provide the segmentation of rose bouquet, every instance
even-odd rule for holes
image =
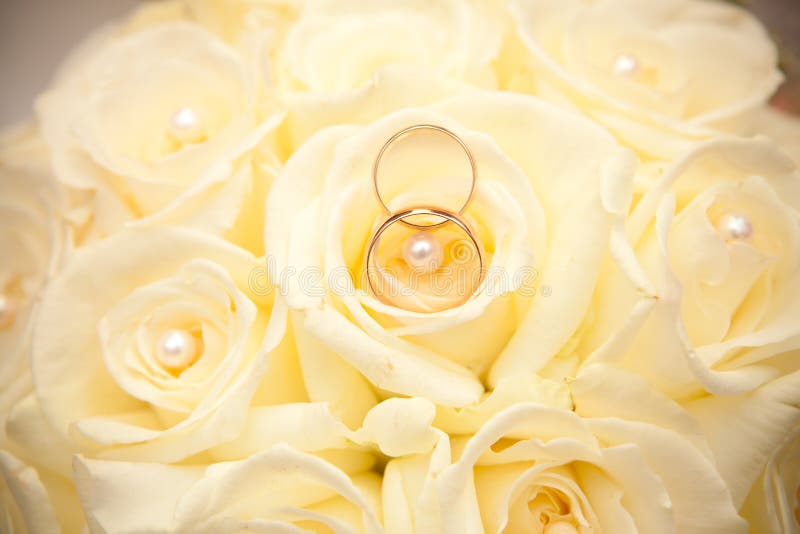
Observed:
[[[516,533],[564,534],[798,532],[800,512],[800,123],[766,104],[782,80],[775,47],[760,23],[739,7],[707,0],[386,0],[178,0],[148,4],[91,36],[71,54],[35,106],[35,119],[4,134],[0,146],[0,417],[1,530],[15,532]],[[398,297],[373,286],[374,266],[425,267],[428,277],[462,260],[478,264],[472,285],[419,283]],[[440,217],[433,223],[409,222],[411,217]]]

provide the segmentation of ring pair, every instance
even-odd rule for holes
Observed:
[[[464,215],[475,195],[478,174],[476,161],[469,147],[458,135],[443,127],[430,124],[418,124],[406,128],[394,134],[381,148],[372,166],[372,181],[375,195],[387,217],[372,234],[367,245],[366,260],[367,279],[371,293],[384,303],[417,312],[435,312],[461,305],[471,297],[482,282],[484,273],[484,252],[476,233]],[[380,165],[385,155],[395,144],[411,135],[426,131],[443,135],[457,143],[468,159],[472,177],[469,193],[460,208],[455,211],[439,206],[424,205],[404,207],[393,211],[382,194],[379,182]],[[379,258],[382,241],[390,241],[389,255],[396,258],[400,252],[401,260],[381,265]],[[394,231],[397,235],[387,236]]]

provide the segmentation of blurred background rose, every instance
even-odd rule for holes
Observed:
[[[28,117],[34,96],[44,89],[57,66],[68,50],[90,31],[108,20],[121,15],[141,1],[138,0],[0,0],[0,76],[2,80],[2,91],[0,95],[0,127]],[[769,27],[783,52],[782,66],[787,73],[788,81],[772,101],[779,108],[800,114],[800,0],[738,0],[737,2],[754,12]]]

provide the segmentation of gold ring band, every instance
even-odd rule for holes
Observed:
[[[443,224],[454,223],[468,236],[474,247],[478,257],[480,270],[476,288],[484,279],[484,259],[480,244],[469,226],[460,218],[458,214],[441,208],[413,208],[397,212],[390,216],[373,234],[367,247],[366,260],[366,277],[372,294],[385,304],[393,304],[383,294],[377,291],[372,279],[372,259],[379,240],[384,231],[397,222],[403,222],[406,218],[423,215],[434,216],[444,219],[441,223],[433,225],[418,225],[414,224],[410,226],[428,228],[438,227]],[[375,269],[382,270],[376,262]]]
[[[373,164],[372,173],[372,179],[375,193],[379,202],[387,214],[392,214],[391,210],[381,194],[378,182],[379,166],[382,158],[384,154],[392,144],[411,133],[420,130],[430,130],[444,134],[448,136],[459,144],[467,156],[471,168],[472,180],[469,193],[466,200],[459,210],[452,212],[448,211],[448,213],[454,213],[462,216],[474,197],[478,177],[477,174],[477,165],[474,157],[471,151],[464,141],[457,135],[451,131],[443,127],[429,124],[418,124],[406,128],[396,133],[383,145],[376,158]],[[409,226],[421,228],[426,228],[435,227],[448,221],[429,225],[417,224],[400,219],[402,223]]]

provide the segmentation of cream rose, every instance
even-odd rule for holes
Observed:
[[[570,382],[568,393],[555,382],[521,376],[505,378],[488,398],[464,411],[440,411],[434,424],[451,435],[450,442],[442,439],[431,453],[395,459],[388,464],[384,478],[384,515],[387,532],[538,532],[560,534],[583,532],[745,532],[747,526],[737,514],[730,495],[714,464],[700,425],[681,407],[653,389],[639,376],[598,364],[585,369]],[[399,503],[389,511],[388,502]]]
[[[289,112],[281,135],[283,155],[287,157],[307,138],[322,127],[342,123],[365,123],[391,111],[414,105],[423,105],[459,91],[468,90],[474,85],[493,89],[497,85],[491,64],[499,54],[501,43],[501,24],[491,6],[447,0],[412,3],[314,0],[303,2],[291,0],[268,2],[241,0],[223,3],[205,0],[186,0],[184,16],[238,47],[249,46],[253,35],[267,34],[262,52],[274,61],[273,76]]]
[[[712,452],[719,471],[731,492],[735,504],[757,532],[774,529],[774,521],[764,521],[764,514],[774,512],[782,514],[773,519],[785,522],[791,509],[786,506],[792,502],[790,493],[794,479],[790,472],[781,472],[784,453],[791,457],[792,430],[800,423],[800,370],[778,378],[752,391],[736,395],[706,395],[682,404],[699,424]],[[785,481],[785,489],[778,487]],[[789,357],[797,358],[798,352]]]
[[[434,493],[442,532],[528,532],[554,534],[601,532],[746,532],[746,523],[738,516],[723,481],[706,455],[678,431],[636,418],[625,419],[597,414],[588,418],[562,408],[521,402],[499,412],[482,425],[473,437],[453,437],[454,463],[431,478],[424,499]],[[647,402],[647,407],[670,416],[672,425],[683,424],[685,419],[666,401],[635,395],[632,381],[617,383],[616,398],[624,397],[629,402]],[[587,392],[577,394],[578,411],[600,374],[580,379],[591,383],[581,385]],[[595,413],[606,409],[594,404]]]
[[[350,477],[341,470],[319,458],[281,445],[241,461],[205,466],[175,466],[148,463],[140,464],[94,460],[76,457],[76,480],[90,523],[98,530],[118,532],[240,532],[244,530],[259,532],[282,532],[331,531],[336,533],[361,532],[371,534],[380,533],[380,485],[378,476],[367,471]]]
[[[304,0],[271,0],[267,2],[260,0],[231,0],[224,2],[213,0],[180,0],[184,15],[190,20],[208,29],[226,41],[238,46],[244,44],[253,33],[268,32],[266,47],[270,57],[274,57],[277,48],[291,26],[296,20],[305,2]]]
[[[276,53],[276,81],[284,93],[289,113],[286,125],[289,140],[293,149],[320,127],[343,123],[363,123],[371,121],[386,113],[405,107],[426,104],[465,88],[465,83],[491,88],[496,85],[490,65],[500,48],[500,26],[481,5],[451,0],[405,2],[352,0],[312,0],[305,3],[297,19],[290,27]]]
[[[490,34],[488,41],[480,41],[489,22],[478,20],[479,12],[467,4],[451,1],[421,2],[417,4],[372,3],[355,0],[343,3],[324,0],[312,0],[306,4],[300,17],[293,26],[284,44],[279,67],[285,76],[281,81],[288,88],[316,93],[333,93],[350,90],[369,82],[376,70],[396,63],[431,68],[459,78],[489,76],[487,65],[496,53],[499,42],[497,34]],[[338,62],[329,62],[333,56]]]
[[[26,125],[2,133],[0,140],[0,254],[4,259],[0,268],[0,363],[0,420],[5,416],[13,403],[28,392],[31,386],[27,360],[30,352],[30,336],[36,300],[49,279],[58,269],[69,241],[65,223],[60,213],[66,199],[48,168],[47,154],[33,126]]]
[[[28,466],[6,451],[0,450],[0,500],[4,514],[4,524],[12,532],[55,532],[59,531],[59,525],[51,505],[46,491],[34,469]]]
[[[754,123],[754,130],[770,138],[777,144],[794,160],[797,165],[800,165],[800,118],[772,107],[764,106],[757,114]]]
[[[563,349],[584,317],[607,249],[612,220],[626,210],[630,173],[629,156],[602,130],[581,118],[529,97],[504,94],[485,94],[454,98],[431,107],[398,112],[365,127],[349,126],[322,130],[295,153],[272,188],[267,206],[266,247],[273,278],[292,310],[291,323],[310,399],[330,402],[332,411],[353,427],[384,392],[427,398],[444,406],[461,406],[473,403],[485,392],[481,380],[498,357],[497,374],[521,361],[545,361]],[[413,312],[378,301],[363,285],[364,247],[376,224],[386,219],[373,193],[369,170],[380,147],[396,131],[416,123],[435,123],[455,130],[471,148],[479,165],[476,197],[467,214],[485,248],[487,270],[494,273],[464,305],[434,313]],[[403,180],[392,187],[406,195],[391,200],[396,204],[431,197],[431,191],[413,191],[411,176],[426,176],[438,202],[451,202],[468,183],[458,173],[469,174],[463,156],[434,138],[409,142],[396,159],[393,174]],[[530,287],[531,277],[543,292]]]
[[[754,527],[754,532],[759,533],[779,534],[800,529],[800,424],[788,434],[785,440],[771,455],[761,476],[752,490],[743,508],[742,513]]]
[[[378,451],[390,457],[427,453],[442,434],[431,428],[436,409],[432,404],[422,399],[390,399],[376,406],[368,413],[360,429],[352,431],[335,419],[323,404],[296,403],[251,410],[249,426],[235,441],[215,450],[241,460],[199,465],[172,465],[103,461],[77,457],[75,463],[75,481],[91,524],[106,531],[121,532],[238,532],[242,529],[270,532],[330,531],[338,533],[362,532],[367,534],[383,532],[381,521],[381,476],[376,472]],[[138,495],[141,502],[132,502],[122,495]],[[397,503],[387,502],[386,506],[395,507]],[[152,513],[139,513],[146,508]]]
[[[78,450],[102,457],[166,462],[179,460],[236,437],[245,425],[251,401],[265,405],[306,400],[301,381],[292,373],[291,352],[282,343],[286,310],[272,308],[272,297],[253,290],[251,274],[261,264],[252,254],[210,235],[187,230],[156,228],[122,233],[78,252],[45,292],[34,333],[32,367],[37,397],[48,422]]]
[[[800,282],[800,174],[790,159],[768,140],[719,139],[703,144],[670,165],[635,206],[628,219],[625,234],[615,234],[615,239],[632,243],[634,248],[604,270],[595,298],[595,313],[586,320],[575,352],[585,365],[602,361],[637,372],[659,390],[677,400],[699,421],[736,506],[740,507],[773,450],[780,444],[786,431],[799,421],[800,325],[797,320]]]
[[[272,162],[269,150],[253,152],[281,119],[267,85],[266,68],[260,58],[235,50],[198,26],[183,22],[169,22],[114,38],[98,37],[82,48],[65,66],[56,84],[37,101],[37,112],[52,156],[55,173],[61,182],[86,194],[79,207],[85,220],[82,238],[109,236],[131,220],[189,225],[216,233],[227,232],[238,223],[247,224],[239,215],[251,202],[258,206],[269,179],[264,167]]]
[[[764,493],[765,484],[774,484],[784,476],[790,489],[793,479],[790,474],[783,475],[772,473],[776,455],[781,455],[792,438],[791,429],[800,424],[800,370],[790,373],[747,393],[736,395],[704,395],[678,404],[656,389],[642,376],[607,365],[590,365],[581,369],[577,377],[570,380],[570,391],[577,413],[587,418],[612,417],[651,424],[676,433],[694,445],[695,449],[711,461],[725,484],[733,505],[750,523],[751,532],[769,531],[772,522],[764,522],[762,514],[777,510],[787,511],[785,503],[781,504],[782,494],[775,486]]]
[[[453,0],[171,0],[145,6],[92,36],[71,55],[37,105],[38,124],[0,138],[0,255],[13,259],[0,269],[0,528],[36,532],[313,532],[410,534],[532,532],[544,534],[652,533],[733,534],[795,530],[800,524],[800,186],[794,125],[764,105],[780,79],[775,48],[758,22],[736,6],[698,0],[511,0],[510,4]],[[434,230],[445,267],[482,258],[484,275],[474,287],[418,287],[387,299],[370,288],[365,268],[370,239],[388,216],[373,192],[372,167],[382,145],[399,130],[418,124],[439,125],[462,138],[477,165],[476,190],[462,217],[476,246],[452,224]],[[469,191],[470,161],[452,140],[429,131],[402,138],[383,156],[379,178],[390,212],[406,206],[457,209]],[[375,253],[381,264],[410,272],[415,264],[404,239],[417,230],[384,235]],[[725,137],[722,133],[766,133],[775,140]]]
[[[745,393],[776,378],[800,369],[796,356],[800,341],[800,293],[800,175],[791,160],[767,140],[718,139],[700,146],[672,164],[633,209],[626,231],[634,252],[616,267],[608,268],[595,298],[596,312],[586,325],[586,334],[577,350],[593,361],[611,361],[638,372],[675,398],[688,398],[704,391],[721,395]]]
[[[64,477],[39,455],[36,439],[31,443],[17,441],[19,429],[24,426],[37,432],[41,427],[41,418],[29,396],[33,387],[30,369],[31,335],[37,311],[37,302],[51,277],[58,272],[69,245],[69,232],[60,212],[67,198],[50,172],[48,155],[34,126],[24,125],[4,132],[0,137],[0,254],[4,259],[0,268],[0,503],[3,525],[12,532],[57,532],[61,524],[76,530],[82,525],[77,498],[68,477]]]
[[[0,445],[0,503],[4,524],[11,532],[64,533],[81,532],[85,524],[77,493],[72,481],[69,443],[55,432],[45,419],[34,395],[30,394],[15,404],[3,425],[5,434]]]
[[[419,447],[389,461],[385,468],[382,489],[384,517],[384,525],[388,533],[414,533],[443,532],[442,522],[436,486],[439,475],[451,465],[452,459],[450,440],[454,435],[460,444],[464,442],[463,437],[474,434],[498,412],[520,403],[536,403],[558,409],[570,411],[573,407],[569,389],[562,383],[542,379],[534,374],[522,374],[501,380],[493,391],[486,394],[475,404],[459,408],[437,407],[435,418],[427,422],[431,425],[428,435],[435,440],[427,447]],[[418,427],[415,432],[406,432],[410,439],[416,438],[416,443],[425,443],[418,436],[425,435]],[[474,518],[474,527],[480,524],[480,519]]]
[[[506,60],[505,76],[509,88],[536,94],[577,108],[607,125],[627,143],[647,154],[671,155],[683,148],[686,141],[710,137],[719,129],[742,131],[746,126],[745,117],[749,111],[765,102],[783,79],[777,66],[777,50],[758,21],[744,10],[726,3],[691,0],[663,0],[643,2],[632,0],[604,0],[597,2],[586,0],[521,0],[511,3],[512,39],[521,42],[508,48],[514,56]]]

